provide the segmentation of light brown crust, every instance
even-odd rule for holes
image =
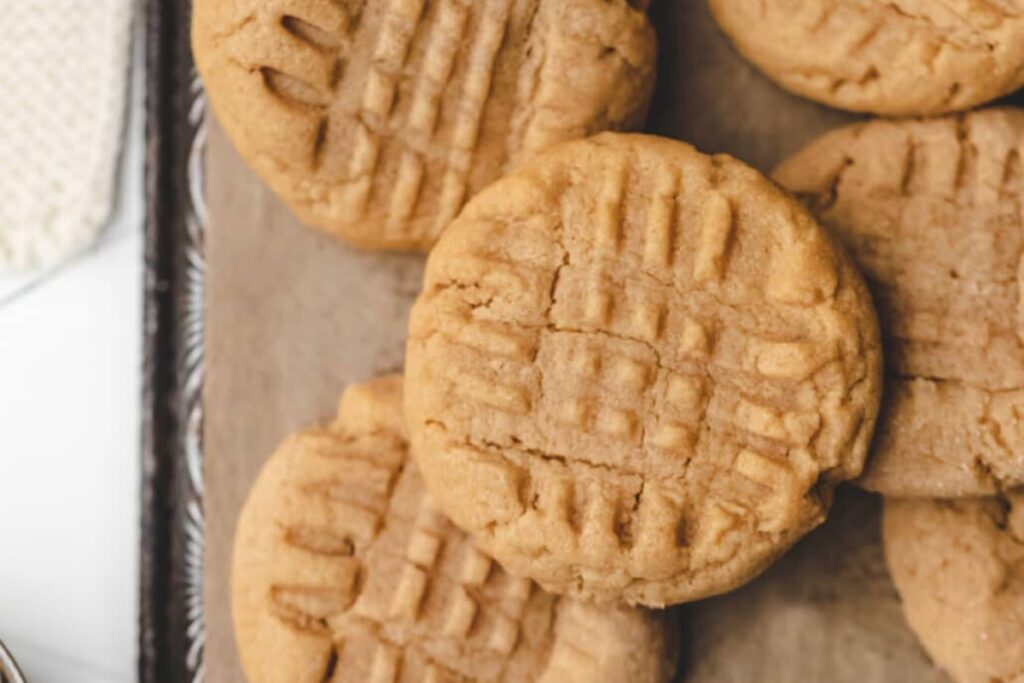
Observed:
[[[724,591],[748,580],[825,516],[833,483],[859,474],[877,410],[881,358],[873,309],[860,277],[803,209],[755,171],[728,157],[706,157],[683,143],[644,136],[605,134],[549,150],[482,192],[448,229],[429,259],[423,292],[412,312],[407,359],[406,407],[414,453],[439,506],[503,564],[556,592],[651,605],[673,604]]]
[[[610,683],[666,683],[674,670],[676,647],[666,619],[625,607],[601,608],[548,594],[527,580],[514,578],[478,551],[467,536],[444,519],[428,500],[415,466],[409,462],[401,412],[401,377],[390,377],[355,386],[345,392],[336,422],[327,428],[310,429],[289,438],[268,462],[252,490],[239,519],[232,568],[232,608],[241,660],[251,683],[465,683],[469,682]]]
[[[951,501],[886,499],[883,520],[883,537],[888,567],[902,599],[905,616],[930,656],[959,683],[1024,683],[1024,493],[1019,492],[1002,499],[988,498]]]
[[[793,92],[839,108],[897,116],[935,114],[966,109],[1009,93],[1024,84],[1024,4],[1015,0],[708,0],[712,13],[740,52],[775,81]]]
[[[643,123],[654,81],[655,37],[640,3],[608,0],[196,0],[192,39],[196,62],[217,116],[244,158],[304,222],[369,248],[429,248],[465,201],[520,158],[556,142],[582,137],[602,130],[635,128]]]
[[[804,200],[821,221],[844,243],[865,274],[877,303],[887,351],[887,397],[872,454],[861,484],[886,495],[941,497],[987,494],[1024,484],[1024,342],[1024,302],[1021,275],[1024,270],[1024,216],[1020,213],[1024,189],[1021,161],[1024,150],[1024,112],[1013,109],[993,109],[926,121],[877,121],[833,131],[779,166],[774,177]]]

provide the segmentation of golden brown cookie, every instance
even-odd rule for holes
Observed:
[[[656,39],[644,11],[646,0],[196,0],[193,25],[193,52],[215,112],[243,157],[304,222],[369,248],[429,248],[466,200],[522,157],[554,143],[609,129],[631,129],[643,124],[654,80]]]
[[[1004,95],[1024,85],[1024,5],[1018,0],[707,0],[713,15],[739,51],[777,83],[800,95],[843,109],[891,115],[935,114],[965,109]]]
[[[867,278],[877,304],[887,351],[887,397],[873,450],[862,482],[865,487],[890,495],[942,497],[983,494],[1024,483],[1024,300],[1021,296],[1024,246],[1022,154],[1024,150],[1024,111],[995,109],[926,121],[876,121],[832,131],[781,165],[774,176],[804,199],[822,223],[844,242]]]
[[[401,410],[401,377],[389,377],[349,388],[342,399],[337,421],[323,429],[309,429],[288,439],[266,465],[241,512],[233,557],[232,606],[242,664],[251,683],[399,683],[424,682],[665,683],[675,667],[675,636],[664,617],[625,607],[601,608],[546,593],[530,581],[510,576],[475,548],[469,537],[443,518],[428,499],[414,464],[409,461]]]
[[[906,618],[927,651],[938,665],[950,673],[957,683],[1024,683],[1024,492],[1003,499],[989,498],[950,501],[886,499],[883,520],[883,540],[890,572],[902,599]]]
[[[429,259],[423,292],[413,310],[407,357],[406,405],[414,456],[438,505],[507,568],[559,593],[653,605],[677,603],[724,591],[750,579],[827,514],[833,484],[860,473],[876,415],[881,361],[874,311],[860,277],[805,210],[755,171],[727,156],[705,156],[682,142],[636,135],[604,134],[544,152],[477,196],[445,233]]]

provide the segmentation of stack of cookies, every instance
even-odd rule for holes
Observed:
[[[884,535],[888,561],[910,624],[935,661],[961,683],[1024,682],[1024,310],[1023,111],[1005,108],[954,114],[1024,83],[1024,8],[1011,0],[709,0],[712,11],[741,52],[784,87],[836,107],[917,118],[871,120],[825,135],[766,176],[728,156],[704,154],[679,141],[630,133],[643,124],[654,83],[655,38],[641,0],[196,0],[193,42],[211,102],[242,155],[303,221],[365,248],[430,249],[422,292],[411,314],[405,373],[347,388],[334,423],[292,435],[268,461],[239,518],[232,574],[233,611],[241,661],[251,681],[418,681],[669,682],[679,669],[675,605],[732,590],[752,579],[827,517],[836,485],[849,481],[885,496]]]
[[[876,120],[831,132],[782,164],[774,173],[777,180],[804,200],[825,227],[843,242],[870,282],[886,342],[885,402],[868,465],[858,483],[885,496],[883,536],[890,571],[903,600],[906,618],[934,660],[961,682],[1021,681],[1024,668],[1024,438],[1024,301],[1020,280],[1024,263],[1024,181],[1019,160],[1024,147],[1024,112],[1013,109],[990,109],[937,118],[892,121]]]

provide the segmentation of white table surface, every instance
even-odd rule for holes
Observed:
[[[0,637],[15,654],[30,683],[116,683],[136,680],[139,524],[142,273],[142,153],[141,73],[136,74],[123,170],[124,179],[120,205],[97,246],[43,278],[0,279]]]

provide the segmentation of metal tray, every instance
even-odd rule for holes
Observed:
[[[202,420],[204,255],[203,161],[205,100],[195,73],[189,46],[190,0],[146,0],[146,170],[143,434],[142,453],[142,507],[139,646],[139,679],[142,683],[200,681],[204,680],[203,656],[202,575],[203,543]]]
[[[203,560],[204,555],[203,450],[204,229],[203,154],[206,142],[205,99],[194,70],[189,45],[190,0],[146,0],[147,66],[145,279],[141,585],[139,681],[148,683],[204,680]],[[844,646],[851,634],[869,634],[857,642],[871,644],[874,666],[887,670],[887,680],[938,680],[899,616],[899,603],[886,575],[877,536],[878,499],[850,489],[841,493],[829,530],[812,535],[758,581],[739,591],[687,607],[686,680],[751,680],[743,672],[760,671],[762,650],[776,652],[798,664],[803,659],[820,660],[822,673],[837,667],[853,676],[868,669],[862,653]],[[853,118],[782,93],[737,58],[697,8],[704,0],[664,0],[651,13],[680,39],[662,45],[661,72],[673,81],[657,93],[649,130],[695,142],[702,148],[729,152],[766,169],[812,136]],[[785,633],[773,619],[779,606],[814,617],[800,633]],[[1021,105],[1024,93],[1002,102]],[[816,652],[826,641],[834,651]],[[776,670],[771,680],[788,680]]]

